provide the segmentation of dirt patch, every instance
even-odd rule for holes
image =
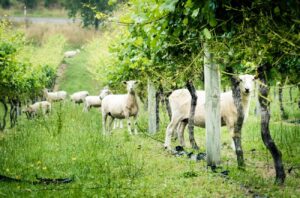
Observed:
[[[55,84],[53,88],[53,91],[58,91],[59,89],[59,83],[63,77],[67,67],[67,64],[62,64],[58,67],[57,72],[56,76],[57,75],[55,82]]]

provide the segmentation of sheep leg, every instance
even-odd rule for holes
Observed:
[[[165,138],[164,148],[170,150],[171,150],[171,140],[174,129],[178,127],[179,121],[179,119],[175,119],[173,117],[167,128]]]
[[[83,112],[87,112],[87,105],[88,104],[84,103]]]
[[[120,125],[119,125],[122,130],[123,127],[123,121],[124,120],[120,119],[119,122]]]
[[[177,131],[179,142],[182,147],[185,147],[184,132],[185,128],[187,124],[187,122],[180,122],[178,127],[177,128],[178,131]]]
[[[133,120],[134,124],[134,132],[136,136],[138,134],[137,127],[137,116],[134,116]]]
[[[107,117],[108,115],[106,113],[102,112],[102,121],[103,135],[107,134],[106,133],[106,127]]]
[[[132,135],[131,128],[131,121],[129,117],[128,116],[127,121],[128,131],[130,135]]]
[[[130,135],[132,135],[131,126],[131,121],[129,116],[129,112],[125,112],[124,115],[125,115],[125,119],[127,120],[128,131]]]
[[[108,132],[110,133],[112,129],[112,124],[115,118],[110,116],[111,119],[110,120],[108,127]]]
[[[117,122],[118,122],[117,118],[114,122],[113,127],[113,129],[116,129],[117,127]]]

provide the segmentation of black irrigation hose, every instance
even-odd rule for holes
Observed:
[[[137,124],[137,126],[139,130],[140,131],[146,136],[152,139],[153,140],[158,141],[156,142],[164,143],[164,141],[158,139],[153,137],[153,136],[150,135]]]
[[[75,180],[72,178],[41,178],[36,176],[36,180],[38,181],[31,181],[27,180],[19,179],[14,178],[3,175],[0,175],[0,182],[18,182],[34,184],[34,185],[41,184],[47,184],[45,185],[52,184],[64,184],[73,182]]]

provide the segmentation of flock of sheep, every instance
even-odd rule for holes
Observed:
[[[120,119],[128,119],[128,128],[131,134],[133,132],[137,134],[136,124],[136,120],[138,112],[138,108],[137,97],[135,91],[137,81],[130,80],[132,81],[126,81],[122,82],[127,86],[127,94],[121,94],[117,95],[113,94],[107,87],[104,87],[98,96],[90,96],[88,91],[82,91],[76,92],[70,95],[70,100],[74,103],[84,103],[83,111],[86,112],[90,110],[90,108],[94,107],[99,108],[100,106],[102,110],[103,126],[103,133],[110,132],[112,123],[115,118]],[[51,112],[51,102],[63,101],[67,99],[67,92],[65,91],[48,92],[48,90],[44,88],[44,96],[47,101],[42,101],[34,103],[23,110],[23,112],[27,114],[27,117],[32,117],[36,115],[40,111],[44,115]],[[107,126],[107,117],[111,117],[109,125]],[[133,117],[134,119],[130,121],[130,117]],[[117,126],[117,122],[115,122],[115,127]],[[122,121],[119,126],[122,127]]]
[[[114,119],[126,119],[129,133],[137,134],[137,117],[139,109],[135,89],[138,81],[131,80],[131,81],[122,82],[127,86],[127,94],[114,94],[105,86],[98,96],[90,96],[87,91],[82,91],[74,93],[70,96],[71,101],[75,103],[84,103],[83,111],[89,111],[90,108],[94,107],[101,108],[102,116],[103,134],[110,133]],[[164,147],[171,150],[171,137],[175,130],[177,130],[180,145],[185,147],[184,134],[184,130],[188,122],[189,115],[191,104],[191,97],[189,91],[186,89],[179,89],[172,92],[172,93],[169,97],[169,101],[172,114],[170,122],[166,130]],[[231,133],[232,136],[234,136],[233,132],[234,126],[237,121],[237,111],[231,91],[221,93],[220,100],[220,104],[221,122],[222,126],[226,125]],[[44,94],[46,101],[37,102],[27,107],[24,111],[30,115],[35,115],[41,108],[43,115],[51,111],[51,102],[66,100],[67,94],[65,91],[49,92],[45,88]],[[244,111],[244,123],[248,115],[250,102],[250,95],[253,89],[254,76],[250,75],[240,75],[239,78],[240,81],[239,86],[241,94],[242,104]],[[197,91],[197,104],[195,112],[195,125],[201,127],[205,128],[205,91]],[[106,122],[110,116],[109,123]],[[232,145],[234,150],[236,148]]]

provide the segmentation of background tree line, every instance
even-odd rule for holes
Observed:
[[[123,0],[0,0],[0,4],[3,9],[8,9],[13,8],[20,9],[24,9],[24,5],[28,9],[32,9],[45,8],[50,9],[54,8],[59,9],[63,9],[67,10],[69,18],[76,18],[80,17],[82,19],[82,23],[84,27],[93,26],[98,30],[99,25],[104,18],[114,10],[119,3],[126,2]]]

